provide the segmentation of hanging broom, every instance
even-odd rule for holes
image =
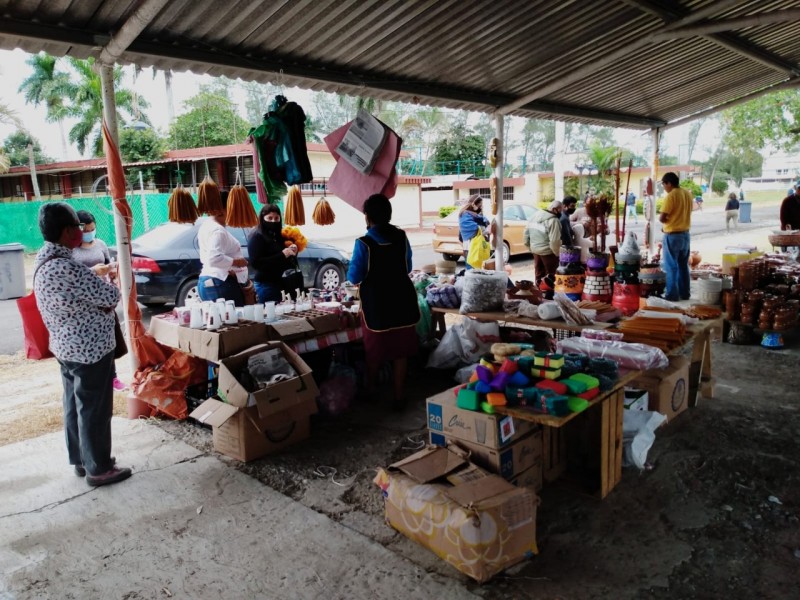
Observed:
[[[230,227],[236,227],[247,228],[257,226],[259,222],[250,197],[245,187],[241,185],[234,185],[230,190],[227,201],[226,225]]]
[[[173,190],[168,200],[168,220],[172,222],[194,224],[198,217],[198,212],[191,195],[184,187],[180,186]]]
[[[323,226],[333,224],[335,221],[335,215],[330,205],[324,196],[323,196],[316,205],[312,214],[312,219],[315,224]]]
[[[221,215],[226,213],[221,201],[220,191],[216,183],[207,175],[198,187],[198,205],[197,209],[200,214],[215,216]]]
[[[289,190],[287,198],[284,220],[285,225],[298,226],[305,225],[305,216],[302,195],[300,189],[297,185],[293,185]]]

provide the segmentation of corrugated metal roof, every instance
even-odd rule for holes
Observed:
[[[702,14],[694,25],[800,7],[797,0],[681,0],[609,0],[602,2],[575,0],[495,0],[491,2],[455,0],[276,0],[260,2],[241,0],[170,0],[121,56],[120,62],[297,86],[319,90],[478,111],[501,111],[521,116],[643,127],[669,123],[800,77],[800,44],[796,20],[741,26],[734,30],[691,37],[668,37],[670,23]],[[117,32],[140,3],[132,0],[0,0],[0,47],[81,57],[97,56],[113,32]],[[617,59],[605,65],[604,58],[616,55]],[[507,106],[523,97],[520,107]]]

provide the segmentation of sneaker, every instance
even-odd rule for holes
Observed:
[[[76,476],[81,477],[86,477],[86,472],[85,468],[82,464],[74,465],[74,471]],[[110,459],[112,468],[116,465],[116,459],[112,456]]]
[[[128,389],[128,386],[122,381],[118,378],[116,376],[113,380],[112,386],[114,390],[119,391],[124,391]]]
[[[121,468],[113,467],[108,471],[97,476],[87,475],[86,479],[87,484],[93,487],[97,487],[116,483],[124,480],[130,477],[132,473],[130,468]]]

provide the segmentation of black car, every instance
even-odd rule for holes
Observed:
[[[197,284],[201,266],[197,236],[202,218],[193,225],[172,223],[161,225],[132,240],[132,268],[139,302],[151,306],[173,303],[177,306],[184,306],[188,298],[197,298]],[[348,254],[331,245],[309,241],[307,248],[297,256],[300,268],[303,273],[306,286],[330,290],[336,289],[344,282],[350,258]],[[246,239],[251,231],[239,228],[227,228],[239,240],[245,257],[247,257]]]

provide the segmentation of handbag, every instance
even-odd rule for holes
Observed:
[[[114,316],[114,333],[115,341],[114,358],[117,359],[121,358],[128,353],[128,349],[118,316],[115,311]]]
[[[471,267],[478,269],[482,267],[484,261],[490,258],[491,252],[491,248],[489,243],[484,236],[482,230],[480,230],[472,239],[470,243],[466,261]]]
[[[282,275],[281,285],[283,291],[289,293],[294,299],[297,293],[296,290],[304,291],[305,290],[303,274],[299,267],[297,260],[293,257],[292,261],[293,267],[284,271]]]
[[[49,348],[49,334],[37,305],[35,294],[32,290],[31,293],[16,300],[19,312],[22,320],[26,358],[34,360],[40,360],[50,358],[54,356]],[[35,270],[33,276],[33,283],[39,269],[47,262],[59,257],[53,256],[42,262]]]
[[[257,303],[257,295],[255,287],[252,281],[248,280],[247,284],[241,284],[241,288],[243,297],[243,303],[245,306],[249,305],[253,305]]]

